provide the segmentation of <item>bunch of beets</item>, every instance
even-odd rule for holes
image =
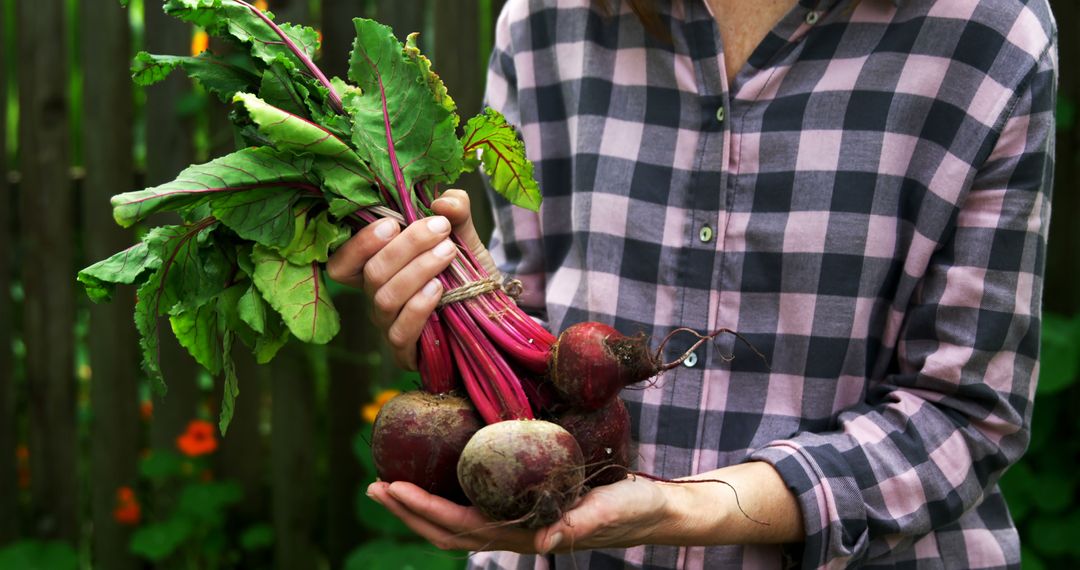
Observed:
[[[538,210],[541,196],[516,130],[490,108],[461,126],[454,101],[411,35],[403,46],[387,26],[359,18],[347,79],[329,78],[312,62],[320,46],[315,29],[274,22],[273,17],[242,0],[166,0],[165,12],[221,38],[230,49],[222,55],[207,51],[191,57],[139,53],[132,70],[136,83],[149,86],[181,67],[207,91],[229,104],[241,150],[207,163],[190,166],[167,184],[112,197],[114,219],[125,227],[142,224],[151,216],[168,211],[175,223],[146,228],[135,245],[81,271],[78,278],[94,301],[108,300],[117,284],[138,286],[135,314],[146,372],[164,388],[158,355],[158,321],[167,318],[173,334],[202,366],[226,379],[219,426],[226,431],[239,387],[230,356],[234,341],[250,347],[259,362],[268,362],[291,336],[308,343],[328,343],[341,326],[321,272],[330,253],[360,228],[387,217],[406,225],[431,214],[430,203],[462,173],[481,166],[495,190],[515,205]],[[439,278],[446,292],[485,283],[489,291],[440,307],[428,320],[418,343],[422,390],[401,395],[383,406],[371,438],[379,477],[387,481],[404,480],[458,502],[470,501],[493,519],[535,528],[555,521],[587,488],[622,480],[629,466],[629,419],[617,392],[679,363],[663,364],[642,336],[626,337],[600,322],[575,325],[556,338],[519,308],[457,236],[458,256]]]

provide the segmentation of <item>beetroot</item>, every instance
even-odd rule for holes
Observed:
[[[581,448],[583,454],[585,470],[585,484],[590,488],[615,483],[624,479],[629,471],[630,461],[630,421],[628,411],[620,398],[616,397],[603,407],[596,411],[570,410],[560,415],[554,421],[573,435]]]
[[[650,353],[645,335],[626,337],[608,325],[596,322],[586,322],[573,325],[562,332],[552,350],[550,379],[563,398],[574,407],[586,410],[597,410],[613,400],[623,387],[648,379],[661,371],[662,364],[656,355]]]
[[[584,469],[581,449],[571,434],[555,424],[540,420],[511,420],[488,425],[477,432],[463,450],[457,468],[458,479],[468,498],[489,518],[499,521],[511,521],[525,528],[539,528],[553,523],[576,502],[583,489]]]
[[[383,406],[375,421],[372,439],[372,450],[378,477],[385,481],[409,481],[431,493],[462,504],[467,504],[466,498],[457,481],[456,469],[459,458],[469,439],[484,425],[470,402],[463,398],[451,395],[435,395],[424,392],[407,392],[397,396]]]

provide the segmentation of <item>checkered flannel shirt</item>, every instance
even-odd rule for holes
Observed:
[[[638,469],[671,479],[753,459],[773,464],[801,504],[806,534],[802,545],[687,548],[652,546],[539,557],[500,553],[474,554],[470,565],[482,568],[775,568],[791,562],[805,567],[1018,568],[1020,543],[996,481],[1026,448],[1037,372],[1042,279],[1053,159],[1056,33],[1046,0],[803,0],[775,26],[729,86],[716,25],[703,0],[658,1],[671,43],[649,36],[623,2],[607,17],[587,0],[509,0],[499,20],[488,80],[487,101],[520,127],[544,193],[540,215],[498,204],[492,250],[504,270],[525,282],[523,304],[558,331],[577,321],[603,320],[627,334],[642,331],[657,339],[679,325],[705,331],[733,327],[766,355],[767,363],[729,337],[700,350],[649,388],[623,391],[633,419]],[[694,340],[685,335],[669,346],[665,357],[672,360]]]

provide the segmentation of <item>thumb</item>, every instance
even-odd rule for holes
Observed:
[[[453,227],[453,231],[467,248],[473,253],[490,275],[495,275],[497,270],[491,257],[476,231],[472,221],[470,200],[468,195],[465,191],[457,189],[452,189],[444,191],[439,198],[432,202],[431,207],[434,212],[447,218]]]

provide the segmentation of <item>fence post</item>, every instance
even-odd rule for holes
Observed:
[[[17,485],[15,457],[17,441],[14,396],[14,365],[11,347],[11,332],[15,325],[12,314],[10,288],[11,261],[13,253],[10,209],[11,195],[7,180],[8,169],[6,140],[7,126],[6,116],[7,102],[7,26],[5,9],[0,9],[0,46],[4,53],[0,55],[0,546],[15,539],[18,531]]]
[[[1080,173],[1080,119],[1073,114],[1073,126],[1057,130],[1055,173],[1055,180],[1058,191],[1053,195],[1053,205],[1046,268],[1045,293],[1046,309],[1067,315],[1080,313],[1080,291],[1076,286],[1074,274],[1077,268],[1077,257],[1075,253],[1080,246],[1080,229],[1074,221],[1080,212],[1080,198],[1068,185],[1074,184]],[[1075,109],[1080,103],[1080,83],[1075,64],[1080,58],[1080,39],[1074,33],[1062,33],[1058,35],[1059,45],[1059,61],[1067,63],[1060,65],[1059,100]],[[1051,3],[1060,30],[1076,30],[1080,23],[1080,9],[1075,1],[1057,0]],[[1064,117],[1067,113],[1058,116]]]
[[[146,88],[146,103],[144,108],[146,147],[146,186],[156,185],[171,180],[194,160],[193,127],[192,117],[180,116],[177,110],[181,102],[192,93],[191,83],[179,70],[160,83]],[[168,394],[163,398],[155,398],[150,430],[150,446],[155,449],[176,450],[175,441],[196,414],[200,392],[197,383],[197,364],[174,338],[167,318],[159,318],[161,368],[168,383]],[[146,2],[144,13],[144,50],[158,54],[187,55],[191,47],[192,27],[164,14],[159,2]],[[163,488],[154,498],[156,504],[167,504],[179,490],[175,488]],[[147,225],[172,224],[178,222],[174,216],[155,216]],[[182,560],[166,560],[158,568],[181,568]]]
[[[486,72],[480,52],[482,39],[479,3],[475,0],[438,0],[435,4],[434,68],[443,80],[458,106],[458,112],[464,122],[481,111]],[[454,185],[465,190],[470,194],[474,223],[480,236],[485,239],[491,233],[492,219],[489,203],[479,174],[475,172],[462,175]],[[472,41],[462,41],[469,37]]]
[[[91,401],[94,411],[93,418],[91,460],[91,495],[93,526],[93,560],[96,566],[119,570],[138,567],[139,561],[128,551],[131,529],[118,524],[112,517],[118,486],[134,486],[140,433],[138,406],[138,368],[137,341],[131,318],[135,295],[131,287],[119,287],[111,303],[91,305],[88,341],[92,374]],[[86,172],[83,212],[87,263],[95,262],[131,245],[135,239],[131,232],[120,228],[113,222],[109,202],[110,195],[128,190],[134,179],[132,126],[134,115],[133,91],[128,72],[131,43],[127,11],[116,3],[107,2],[92,9],[82,9],[78,16],[81,27],[84,78],[83,101],[83,143]]]
[[[425,28],[425,15],[430,11],[430,3],[426,0],[378,0],[376,16],[379,22],[392,27],[397,37],[403,41],[410,32],[423,32]],[[425,44],[422,38],[420,44]]]
[[[353,450],[352,441],[362,427],[360,412],[362,404],[370,395],[370,388],[377,373],[363,356],[377,349],[377,339],[367,317],[367,303],[361,294],[336,295],[334,301],[342,317],[342,331],[331,345],[329,360],[329,381],[327,402],[328,422],[327,446],[328,474],[326,503],[327,509],[327,555],[331,568],[342,568],[350,550],[364,540],[364,531],[359,522],[355,506],[360,484],[365,478],[362,468]],[[367,15],[360,2],[353,0],[322,0],[323,57],[319,64],[327,74],[344,78],[347,74],[348,58],[355,34],[352,18]]]
[[[315,386],[309,354],[298,342],[292,341],[277,356],[270,370],[272,395],[271,426],[272,514],[275,538],[275,568],[286,569],[311,567],[316,558],[315,537],[315,504],[317,499],[315,466],[316,450],[315,423]],[[310,23],[308,0],[271,0],[268,7],[276,16],[278,21],[305,24]]]
[[[23,318],[27,376],[30,400],[30,453],[35,536],[46,538],[58,538],[76,544],[79,534],[79,508],[75,384],[73,371],[74,333],[73,195],[69,172],[67,33],[65,22],[65,3],[24,0],[18,2],[20,123],[19,132],[22,179],[20,198],[23,245],[22,281],[25,292]]]

